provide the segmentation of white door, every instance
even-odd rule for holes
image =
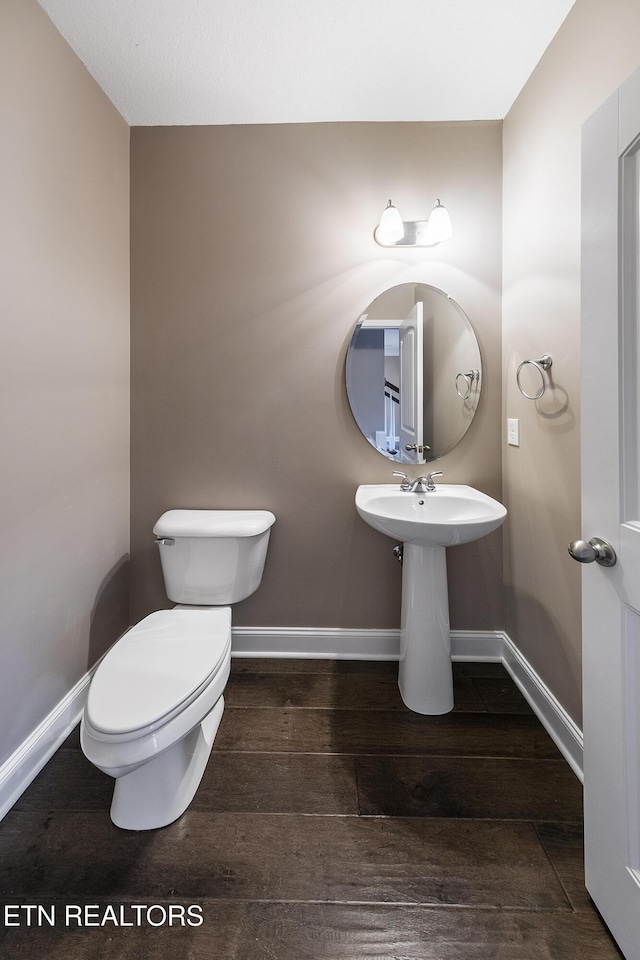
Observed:
[[[423,304],[420,300],[415,305],[406,319],[401,323],[399,336],[400,342],[400,428],[399,432],[401,457],[403,462],[414,463],[423,462]]]
[[[586,123],[583,131],[582,322],[582,533],[585,542],[597,537],[610,543],[618,557],[615,566],[585,565],[583,571],[583,656],[585,817],[585,860],[587,889],[628,960],[640,960],[640,439],[639,426],[640,258],[639,229],[640,191],[640,70]],[[596,543],[594,549],[581,545],[588,559],[603,549]]]

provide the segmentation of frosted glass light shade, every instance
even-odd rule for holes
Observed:
[[[447,210],[437,199],[428,219],[423,220],[403,222],[400,213],[390,199],[383,212],[379,223],[374,232],[374,238],[379,245],[387,247],[431,247],[451,238],[453,234],[451,220]]]
[[[430,246],[451,238],[453,234],[451,219],[447,210],[440,202],[440,200],[436,200],[434,207],[428,219],[426,231],[425,242]]]
[[[404,225],[400,213],[389,199],[387,206],[382,213],[377,231],[377,238],[380,243],[389,244],[396,242],[404,237]]]

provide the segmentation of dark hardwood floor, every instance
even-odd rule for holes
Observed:
[[[159,831],[136,833],[119,830],[108,820],[112,781],[87,763],[73,734],[0,825],[0,899],[6,924],[0,925],[0,954],[2,958],[252,960],[617,960],[621,957],[582,886],[581,788],[578,781],[500,664],[456,664],[456,709],[448,716],[423,718],[404,709],[396,687],[396,665],[385,663],[236,659],[227,689],[225,713],[203,782],[188,812],[174,824]]]

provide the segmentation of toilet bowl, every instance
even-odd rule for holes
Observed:
[[[124,829],[143,830],[165,826],[179,817],[192,801],[205,769],[224,710],[223,692],[230,672],[231,642],[231,603],[250,595],[260,585],[270,531],[275,518],[269,511],[201,511],[173,510],[163,515],[154,528],[160,546],[163,572],[169,598],[178,601],[176,608],[151,613],[116,642],[100,663],[92,679],[81,723],[81,748],[90,762],[116,780],[110,814],[113,822]]]

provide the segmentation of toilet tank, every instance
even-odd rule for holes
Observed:
[[[271,512],[262,510],[178,510],[165,511],[152,529],[159,543],[162,568],[167,596],[174,602],[190,605],[223,605],[235,603],[247,597],[256,590],[261,582],[271,528],[276,518]]]

